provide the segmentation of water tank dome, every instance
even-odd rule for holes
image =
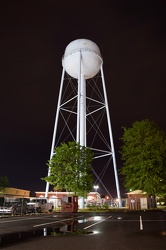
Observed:
[[[94,77],[99,71],[103,62],[101,56],[100,50],[96,44],[90,40],[86,39],[77,39],[68,44],[68,46],[66,47],[64,55],[62,59],[62,65],[68,74],[72,77],[78,79],[79,74],[80,56],[80,52],[81,54],[81,74],[83,74],[86,80],[87,79]]]

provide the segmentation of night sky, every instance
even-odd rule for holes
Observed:
[[[148,118],[156,122],[160,128],[166,130],[166,120],[165,116],[166,98],[165,64],[166,52],[166,4],[164,0],[148,1],[114,1],[110,0],[100,1],[55,1],[51,0],[43,1],[19,1],[3,1],[1,5],[0,26],[1,33],[0,46],[1,71],[0,76],[1,87],[0,110],[1,119],[0,126],[0,176],[8,175],[10,186],[34,191],[45,191],[45,182],[39,178],[47,176],[47,168],[46,164],[50,156],[51,144],[62,70],[62,57],[66,47],[72,40],[83,38],[90,39],[99,46],[104,62],[103,66],[111,119],[117,163],[119,169],[122,165],[119,152],[121,144],[120,139],[123,133],[122,126],[131,127],[133,122]],[[116,195],[115,186],[108,183],[107,187],[112,195]],[[120,179],[121,194],[125,192],[122,181]],[[108,180],[114,179],[114,174]]]

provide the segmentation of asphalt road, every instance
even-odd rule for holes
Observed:
[[[166,211],[162,210],[158,211],[127,211],[104,213],[80,213],[70,214],[54,213],[56,214],[25,216],[21,217],[3,218],[0,219],[0,238],[1,240],[0,249],[15,250],[43,249],[72,250],[131,250],[166,250]]]

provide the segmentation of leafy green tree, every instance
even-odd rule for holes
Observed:
[[[75,142],[68,142],[68,144],[64,143],[60,146],[55,148],[55,153],[52,158],[47,164],[51,171],[50,175],[42,179],[59,189],[65,189],[69,192],[74,192],[74,194],[79,196],[86,197],[87,193],[91,192],[93,180],[91,172],[91,165],[93,158],[93,153],[90,149],[79,144]]]
[[[3,193],[4,188],[9,186],[9,181],[7,176],[0,176],[0,193]]]
[[[126,189],[130,190],[130,189],[134,190],[139,189],[145,192],[150,196],[153,197],[153,202],[152,206],[155,207],[154,201],[156,195],[166,194],[166,133],[162,130],[152,121],[146,120],[140,121],[142,122],[137,121],[133,123],[132,127],[128,129],[124,127],[124,133],[122,138],[123,144],[121,152],[122,159],[124,163],[122,169],[121,167],[120,172],[124,177],[124,185]]]

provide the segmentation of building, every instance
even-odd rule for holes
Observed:
[[[150,200],[147,194],[145,193],[147,192],[142,192],[142,190],[134,190],[136,191],[132,191],[128,193],[127,194],[127,207],[130,209],[148,209],[150,205]]]
[[[4,188],[2,193],[0,194],[3,196],[7,196],[13,198],[25,198],[30,197],[30,191],[21,189],[13,188],[5,187],[7,188]]]
[[[65,197],[70,197],[74,195],[74,193],[68,192],[63,192],[55,191],[51,191],[53,192],[48,192],[48,201],[53,203],[54,204],[54,208],[60,207],[61,205],[61,201],[63,196],[63,200],[64,198]],[[102,202],[100,194],[97,192],[90,192],[85,200],[85,206],[92,204],[97,205],[101,205]],[[45,197],[45,192],[35,192],[37,198]],[[78,199],[78,203],[80,206],[80,199]]]

